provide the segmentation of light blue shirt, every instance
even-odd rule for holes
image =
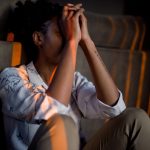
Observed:
[[[106,119],[114,117],[120,114],[126,107],[121,92],[119,91],[120,95],[118,101],[116,105],[112,107],[103,103],[103,102],[97,99],[96,95],[96,91],[95,87],[92,82],[90,82],[83,76],[78,72],[74,72],[74,78],[71,97],[70,100],[70,105],[67,107],[52,97],[48,96],[45,92],[48,87],[44,82],[36,70],[32,62],[26,66],[24,64],[18,68],[13,67],[7,68],[3,70],[0,76],[0,98],[2,101],[2,109],[4,116],[4,121],[5,131],[8,149],[15,150],[26,150],[31,142],[33,137],[40,125],[40,120],[46,120],[56,113],[63,114],[67,115],[73,118],[73,119],[77,124],[81,117],[89,118],[97,118]]]

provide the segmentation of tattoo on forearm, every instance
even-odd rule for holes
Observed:
[[[94,51],[98,58],[100,59],[100,55],[99,54],[96,50]]]
[[[100,55],[96,49],[94,52],[96,54],[100,61],[103,65],[106,71],[108,72],[108,71]]]

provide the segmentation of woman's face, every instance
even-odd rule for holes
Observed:
[[[60,60],[62,52],[63,44],[62,34],[61,34],[58,24],[58,20],[59,19],[55,18],[52,20],[51,21],[48,26],[47,33],[42,37],[44,37],[43,40],[44,38],[42,45],[42,46],[39,51],[39,54],[43,56],[46,60],[47,61],[52,64],[58,64]]]

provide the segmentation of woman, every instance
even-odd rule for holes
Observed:
[[[116,87],[104,65],[88,32],[87,21],[81,4],[74,5],[69,3],[63,7],[41,0],[34,3],[28,0],[23,4],[18,2],[18,7],[14,10],[13,21],[18,23],[11,26],[12,30],[16,36],[16,40],[23,43],[24,49],[28,51],[28,57],[32,60],[29,64],[18,67],[7,68],[1,73],[0,80],[0,98],[2,99],[3,107],[4,121],[6,138],[8,149],[19,150],[32,149],[43,150],[75,150],[79,149],[79,139],[78,130],[79,122],[81,117],[90,118],[95,118],[110,119],[99,131],[93,138],[84,145],[81,144],[83,149],[90,150],[101,149],[108,150],[113,149],[117,150],[126,149],[148,150],[150,133],[149,127],[150,123],[148,116],[142,110],[132,109],[126,109],[121,93]],[[79,44],[81,46],[88,62],[94,79],[94,84],[90,82],[78,72],[75,72],[76,58],[77,48]],[[143,141],[143,136],[146,139]]]

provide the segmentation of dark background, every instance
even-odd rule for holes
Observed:
[[[146,32],[143,48],[145,50],[149,50],[150,52],[150,5],[148,0],[125,0],[124,3],[123,14],[128,15],[140,16],[142,17],[144,22],[146,25]]]

